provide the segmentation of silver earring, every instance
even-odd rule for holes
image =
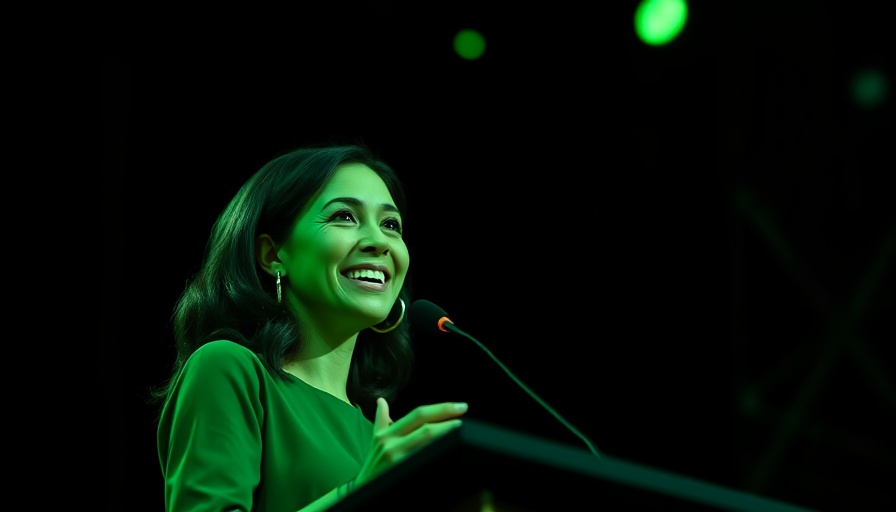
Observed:
[[[378,333],[387,333],[397,328],[401,323],[405,315],[405,303],[400,297],[391,310],[389,316],[382,322],[371,327],[372,330]],[[399,311],[395,314],[397,309]]]
[[[281,277],[281,273],[277,270],[276,277],[276,283],[277,297],[278,303],[282,303],[282,298]]]

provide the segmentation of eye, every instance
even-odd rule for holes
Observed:
[[[355,222],[355,218],[353,212],[347,209],[342,209],[335,212],[330,216],[329,220],[333,221],[334,220],[340,220],[350,222]]]
[[[388,218],[383,221],[382,225],[387,229],[392,230],[400,234],[402,233],[402,226],[400,221],[396,218]]]

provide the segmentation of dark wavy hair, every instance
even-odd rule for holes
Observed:
[[[172,321],[176,352],[172,373],[166,383],[151,392],[153,401],[163,402],[186,361],[197,348],[211,341],[225,339],[238,343],[259,354],[271,372],[282,379],[287,377],[281,366],[285,358],[296,351],[302,339],[295,311],[277,302],[274,279],[262,270],[256,259],[255,242],[257,233],[269,233],[277,244],[286,240],[298,215],[314,195],[323,188],[341,164],[360,163],[369,167],[383,179],[400,213],[406,213],[406,198],[404,188],[394,170],[364,144],[354,144],[306,146],[283,153],[269,161],[244,183],[214,223],[200,269],[190,278],[174,309]],[[414,360],[410,339],[409,322],[405,321],[388,334],[364,330],[358,336],[347,383],[347,393],[350,400],[359,405],[366,416],[373,418],[377,397],[394,398],[409,379]],[[407,277],[398,297],[410,305],[410,285]]]

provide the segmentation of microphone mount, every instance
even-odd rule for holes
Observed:
[[[527,386],[483,344],[473,336],[456,326],[443,309],[429,301],[421,299],[411,304],[409,315],[412,324],[424,328],[431,329],[434,324],[440,332],[452,332],[460,335],[472,341],[484,351],[511,379],[569,430],[583,441],[591,452],[600,459],[602,455],[589,439]]]

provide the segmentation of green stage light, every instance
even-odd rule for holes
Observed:
[[[453,43],[455,52],[461,57],[467,60],[475,60],[480,58],[484,53],[486,45],[484,36],[477,31],[472,29],[463,29],[456,34]]]
[[[674,40],[680,34],[684,27],[688,16],[688,5],[686,0],[642,0],[636,8],[634,19],[634,28],[639,39],[646,44],[653,46],[659,46],[667,44]]]
[[[868,68],[857,71],[852,78],[851,89],[851,93],[853,101],[862,108],[871,109],[881,106],[885,101],[889,92],[889,86],[886,75],[880,70],[875,68]]]

